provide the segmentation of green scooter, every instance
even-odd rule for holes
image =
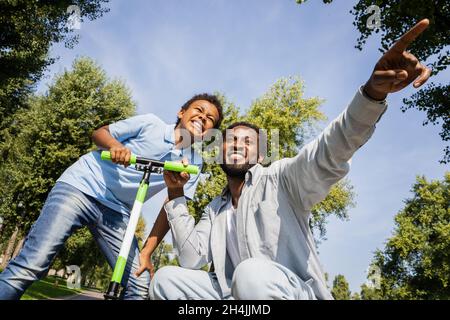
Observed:
[[[167,161],[163,162],[132,155],[130,159],[130,163],[135,165],[136,170],[143,171],[143,176],[138,189],[134,204],[132,208],[129,221],[119,254],[108,289],[104,296],[108,300],[115,300],[119,299],[122,290],[121,283],[134,235],[144,202],[148,191],[150,175],[152,172],[160,174],[165,170],[180,172],[186,172],[190,174],[198,174],[199,168],[194,165],[185,166],[179,162]],[[107,151],[101,151],[101,159],[111,161],[111,154]]]

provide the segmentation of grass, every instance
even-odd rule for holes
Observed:
[[[68,296],[77,294],[81,292],[81,290],[71,289],[67,288],[66,284],[66,280],[58,277],[50,276],[34,283],[27,290],[22,297],[21,300],[37,300],[53,298],[57,297]],[[58,285],[55,285],[55,281],[58,281]]]
[[[102,292],[102,290],[97,289],[93,288],[89,288],[82,286],[81,290],[71,289],[67,288],[66,279],[54,276],[49,276],[45,278],[32,284],[26,291],[22,296],[21,300],[39,300],[60,297],[73,295],[78,294],[82,292],[82,290],[86,290]],[[58,281],[58,285],[54,286],[56,281]],[[0,267],[0,273],[3,271]]]

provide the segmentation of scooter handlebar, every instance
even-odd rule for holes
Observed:
[[[108,151],[102,151],[101,154],[101,159],[107,161],[112,161],[111,153]],[[130,164],[136,164],[136,155],[133,155],[132,153],[130,160]]]
[[[147,163],[160,164],[165,170],[179,172],[186,172],[190,174],[198,174],[199,170],[198,166],[190,165],[184,166],[181,162],[169,161],[162,162],[154,160],[138,157],[132,154],[130,160],[130,164],[142,163],[143,164]],[[101,151],[101,160],[111,161],[112,160],[110,151]]]

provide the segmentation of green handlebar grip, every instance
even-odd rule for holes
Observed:
[[[179,162],[167,161],[164,164],[164,169],[169,171],[182,172],[186,172],[190,174],[198,174],[199,170],[199,169],[197,166],[193,165],[184,166],[183,164]]]
[[[101,159],[104,160],[111,161],[111,153],[108,151],[102,151],[101,154]],[[136,164],[136,155],[131,155],[130,162],[130,164]]]
[[[199,170],[198,166],[192,165],[184,166],[182,163],[178,162],[169,161],[165,161],[164,164],[164,169],[169,171],[182,172],[186,172],[190,174],[198,174]],[[111,155],[109,151],[102,151],[101,154],[101,159],[111,161]],[[131,155],[130,164],[136,164],[136,159],[137,159],[136,155]]]

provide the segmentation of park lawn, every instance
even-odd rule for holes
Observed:
[[[21,300],[37,300],[46,299],[65,296],[73,295],[77,294],[81,292],[81,290],[71,289],[67,288],[65,279],[57,278],[53,276],[50,276],[36,282],[31,286],[27,290],[22,297]],[[58,279],[58,284],[59,285],[55,286],[55,279]]]

